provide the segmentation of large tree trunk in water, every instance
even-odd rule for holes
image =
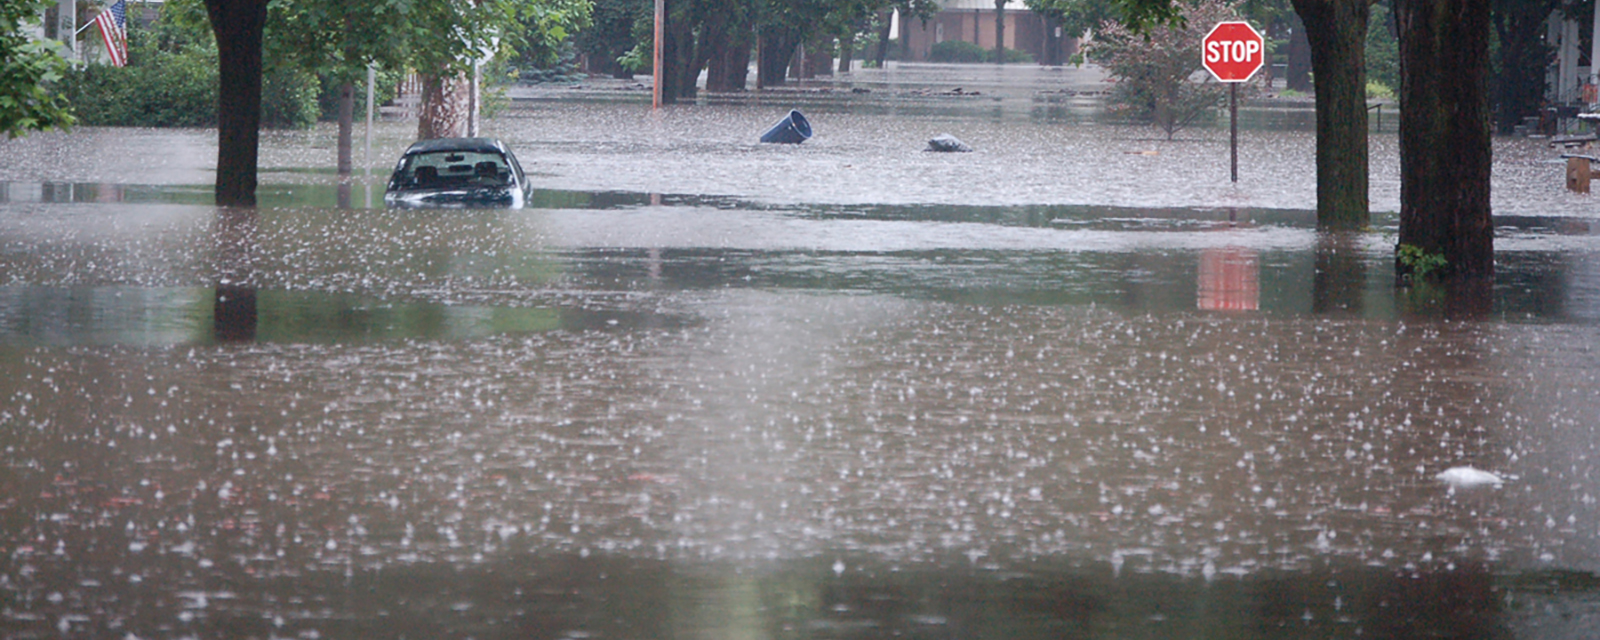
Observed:
[[[1005,6],[1009,0],[995,0],[996,13],[995,32],[996,37],[995,52],[995,62],[998,64],[1005,64],[1005,21],[1006,15]]]
[[[745,87],[748,74],[751,34],[750,26],[732,17],[713,13],[702,26],[700,47],[707,59],[707,71],[706,90],[712,92],[742,91]]]
[[[840,48],[837,66],[837,72],[841,74],[847,74],[851,73],[853,64],[854,52],[856,45],[856,36],[854,30],[844,38],[841,38],[839,44]]]
[[[754,36],[747,30],[738,36],[734,44],[728,48],[723,60],[723,73],[725,90],[732,91],[744,91],[748,85],[749,68]]]
[[[216,169],[215,197],[217,205],[253,207],[256,203],[262,87],[262,38],[266,15],[267,0],[204,0],[218,49],[219,81],[218,116],[218,157]]]
[[[1365,96],[1364,53],[1370,10],[1367,0],[1294,0],[1294,8],[1304,24],[1310,49],[1314,81],[1317,129],[1316,153],[1318,226],[1324,228],[1354,229],[1367,226],[1369,219],[1368,176],[1368,123]]]
[[[696,81],[700,69],[695,49],[694,26],[687,16],[687,8],[679,6],[682,0],[666,0],[666,23],[663,28],[662,56],[663,60],[662,103],[674,104],[681,98],[694,98],[696,91]]]
[[[705,46],[704,37],[697,39],[692,25],[686,25],[678,36],[680,44],[679,53],[678,97],[693,100],[698,94],[698,79],[710,58],[712,52]]]
[[[758,53],[758,86],[763,87],[781,86],[785,83],[789,60],[794,56],[799,39],[789,34],[769,33],[762,34],[761,47]]]
[[[1048,66],[1058,66],[1062,65],[1061,44],[1062,37],[1056,32],[1060,25],[1049,14],[1039,13],[1044,28],[1044,58],[1043,63]]]
[[[470,85],[463,76],[445,77],[431,74],[422,76],[422,103],[417,136],[419,140],[465,136],[470,106]]]
[[[826,39],[822,36],[818,36],[810,45],[805,47],[807,53],[804,63],[804,78],[814,78],[820,76],[831,76],[833,72],[833,58],[830,52],[832,45],[831,38]]]
[[[341,85],[337,116],[338,120],[337,149],[337,176],[346,177],[351,176],[353,163],[353,146],[352,142],[353,132],[354,84],[347,82]]]
[[[1487,92],[1489,64],[1490,0],[1395,0],[1402,82],[1400,128],[1401,184],[1400,245],[1413,245],[1429,255],[1441,255],[1448,261],[1443,275],[1455,279],[1493,276],[1493,229],[1491,217],[1490,186],[1492,153]],[[1397,258],[1397,275],[1410,275],[1410,266]]]

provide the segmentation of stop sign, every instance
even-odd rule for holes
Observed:
[[[1249,23],[1240,21],[1219,22],[1202,40],[1202,65],[1221,83],[1236,83],[1248,81],[1264,63],[1264,39]]]

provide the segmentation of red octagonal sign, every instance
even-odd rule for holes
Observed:
[[[1264,64],[1264,39],[1249,23],[1240,21],[1219,22],[1202,40],[1202,64],[1219,82],[1228,83],[1247,82]]]

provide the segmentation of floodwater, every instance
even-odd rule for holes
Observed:
[[[1397,181],[1392,122],[1373,136],[1373,230],[1341,235],[1314,231],[1312,144],[1302,109],[1247,109],[1238,186],[1227,182],[1225,129],[1186,129],[1173,141],[1104,116],[1091,94],[1105,87],[1091,69],[906,66],[651,113],[627,82],[529,90],[485,127],[516,149],[540,190],[525,210],[392,211],[381,208],[381,169],[409,142],[410,124],[381,122],[373,139],[374,177],[342,186],[333,178],[330,129],[267,135],[260,210],[223,212],[207,204],[215,132],[93,129],[0,141],[0,627],[6,637],[211,638],[1153,638],[1585,638],[1600,615],[1600,341],[1600,224],[1592,197],[1564,193],[1558,153],[1538,140],[1496,140],[1497,280],[1480,290],[1395,289],[1391,268]],[[758,134],[798,104],[818,134],[801,146],[756,145]],[[1452,489],[1434,476],[1465,464],[1501,475],[1501,486]],[[948,131],[977,148],[972,154],[924,154],[925,139]]]

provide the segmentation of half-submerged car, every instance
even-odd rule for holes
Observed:
[[[497,140],[488,138],[444,138],[420,141],[410,146],[399,160],[386,188],[385,203],[392,207],[521,207],[529,194],[529,187],[523,171],[512,152]]]

